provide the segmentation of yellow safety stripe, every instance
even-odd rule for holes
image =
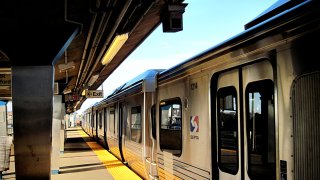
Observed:
[[[105,166],[109,173],[117,180],[141,180],[141,178],[132,171],[120,161],[96,142],[86,142],[89,147],[95,152],[100,160]],[[82,130],[79,130],[80,135],[84,138],[89,136]]]

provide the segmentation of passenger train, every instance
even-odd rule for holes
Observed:
[[[84,112],[83,129],[119,159],[144,179],[219,179],[294,180],[305,180],[318,179],[320,175],[320,60],[320,1],[286,1],[279,1],[268,11],[246,25],[246,30],[224,42],[213,47],[171,68],[164,70],[149,70],[120,87],[106,98]]]

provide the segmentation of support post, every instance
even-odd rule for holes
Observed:
[[[7,117],[6,115],[7,111],[7,107],[6,109],[7,102],[3,101],[0,101],[0,136],[7,136]]]
[[[53,75],[54,69],[52,65],[46,66],[12,66],[12,94],[14,133],[15,136],[14,143],[16,180],[24,179],[50,179],[51,140],[53,105]]]
[[[51,162],[51,174],[59,174],[60,160],[60,133],[62,117],[62,96],[60,95],[54,95],[53,112],[52,132],[52,143]]]
[[[60,135],[60,154],[63,154],[64,152],[65,136],[65,129],[66,131],[65,125],[66,121],[65,123],[65,117],[66,113],[65,108],[65,103],[62,103],[61,112],[61,120]]]

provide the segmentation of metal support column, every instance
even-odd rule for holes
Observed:
[[[7,102],[3,101],[0,101],[0,136],[7,136],[7,117],[6,115],[7,111],[7,107],[6,109]]]
[[[51,161],[51,174],[59,174],[60,160],[60,133],[62,117],[62,96],[60,95],[54,95],[53,112],[52,132],[52,142]]]
[[[65,128],[66,130],[65,123],[65,118],[66,112],[64,106],[65,108],[65,103],[62,103],[61,112],[61,119],[60,134],[60,154],[63,154],[64,152],[65,136]]]
[[[51,144],[51,136],[53,112],[53,73],[54,71],[53,66],[14,66],[12,69],[12,93],[14,133],[15,137],[14,144],[16,180],[25,179],[50,179]]]

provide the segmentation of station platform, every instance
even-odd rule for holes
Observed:
[[[96,142],[91,139],[80,127],[66,129],[67,137],[65,145],[65,151],[60,154],[60,165],[59,172],[51,174],[51,180],[70,180],[74,179],[79,180],[86,180],[90,179],[95,180],[114,180],[112,179],[121,180],[141,180],[141,178],[132,171],[125,165],[114,156],[106,150],[100,145]],[[8,179],[12,180],[15,179],[14,164],[14,154],[10,158],[10,168],[8,171],[4,171],[2,177],[4,180]]]

